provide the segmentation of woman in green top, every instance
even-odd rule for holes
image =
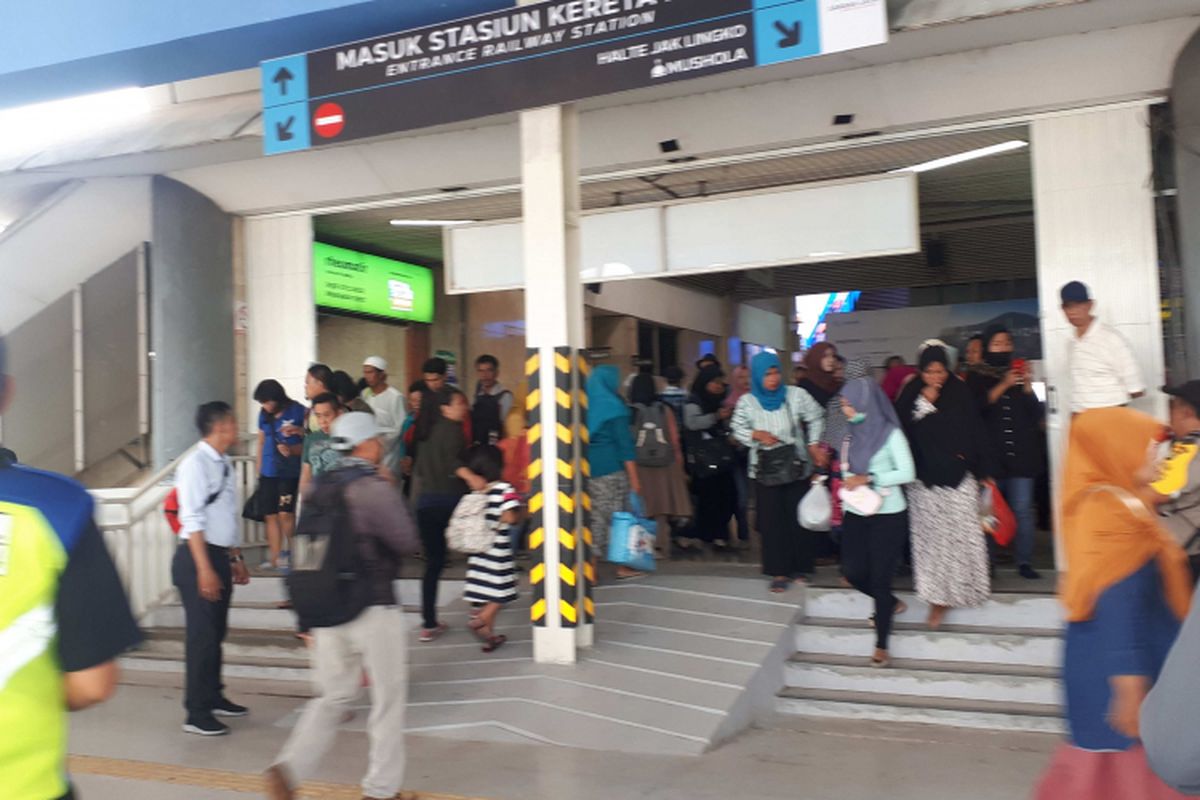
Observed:
[[[841,450],[843,454],[843,491],[851,491],[868,487],[882,496],[882,503],[873,515],[855,506],[852,499],[845,499],[841,548],[843,574],[855,589],[873,598],[875,611],[872,618],[876,632],[876,647],[871,663],[877,667],[889,666],[888,641],[894,615],[905,611],[905,605],[892,594],[892,583],[908,537],[907,505],[902,487],[916,479],[914,461],[895,410],[876,382],[869,378],[858,378],[847,383],[841,390],[842,409],[848,424]]]
[[[606,553],[612,514],[625,509],[631,491],[636,494],[641,492],[631,428],[631,412],[619,392],[620,378],[618,370],[613,364],[596,366],[587,382],[589,447],[588,452],[590,468],[589,492],[592,504],[591,525],[594,552],[602,555]],[[617,569],[617,578],[634,578],[644,573],[620,565]]]

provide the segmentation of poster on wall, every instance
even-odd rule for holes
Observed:
[[[961,351],[968,340],[993,325],[1002,325],[1012,333],[1016,356],[1034,361],[1043,359],[1038,300],[1032,299],[854,312],[847,314],[831,314],[827,319],[826,339],[835,344],[840,354],[847,358],[862,358],[879,367],[892,355],[899,355],[910,363],[914,361],[919,344],[930,338],[940,339]]]

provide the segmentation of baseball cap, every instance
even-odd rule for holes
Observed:
[[[1063,286],[1060,293],[1063,304],[1080,303],[1085,303],[1091,301],[1090,291],[1086,285],[1079,281],[1071,281]]]
[[[1191,380],[1177,387],[1163,387],[1162,391],[1169,396],[1176,397],[1191,405],[1196,412],[1200,414],[1200,380]]]
[[[360,444],[371,439],[379,437],[381,433],[373,415],[363,412],[351,412],[342,415],[335,420],[331,430],[332,444],[333,448],[342,451],[350,451]]]
[[[388,364],[386,360],[379,356],[369,356],[364,360],[363,365],[371,367],[381,372],[387,372],[388,368]]]

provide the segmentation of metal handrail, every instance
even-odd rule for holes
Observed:
[[[179,543],[162,512],[163,501],[171,490],[172,478],[182,460],[195,450],[195,445],[137,486],[129,489],[97,490],[92,492],[96,502],[96,521],[112,554],[135,615],[140,618],[168,600],[174,592],[171,574],[171,561]],[[235,488],[241,498],[249,496],[257,480],[254,456],[239,455],[230,457],[234,467]],[[253,547],[265,544],[265,531],[262,523],[242,520],[242,547]]]

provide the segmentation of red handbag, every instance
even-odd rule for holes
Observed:
[[[1015,538],[1017,530],[1017,521],[1013,512],[996,485],[993,481],[987,481],[984,485],[991,495],[991,526],[985,526],[985,532],[992,536],[998,545],[1004,547],[1010,545]]]

